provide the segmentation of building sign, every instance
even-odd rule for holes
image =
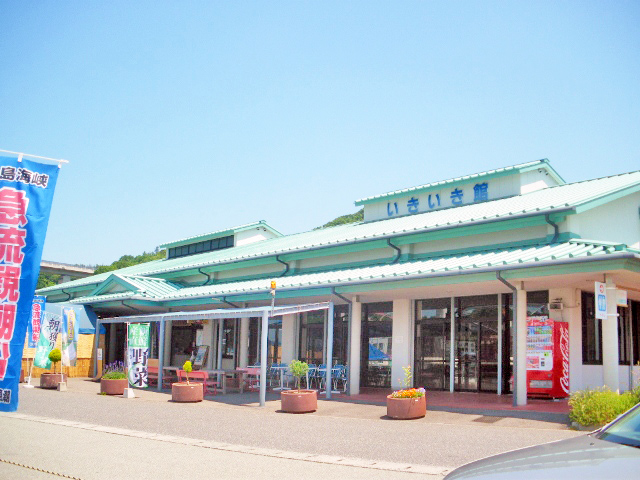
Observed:
[[[452,207],[481,202],[489,200],[489,186],[488,182],[475,183],[477,184],[459,186],[446,190],[440,190],[429,193],[422,193],[409,197],[386,202],[386,216],[389,217],[420,213],[447,207]]]
[[[148,388],[148,361],[150,346],[150,323],[142,324],[128,324],[128,338],[127,351],[128,373],[128,378],[130,386],[144,388]]]
[[[595,282],[595,315],[596,319],[607,320],[607,293],[606,284],[599,282]]]
[[[27,325],[27,336],[28,348],[36,348],[39,340],[41,325],[44,314],[46,301],[46,297],[42,296],[34,295],[33,301],[31,318]]]
[[[0,157],[0,411],[16,411],[18,404],[18,385],[27,326],[32,317],[32,303],[38,275],[42,252],[58,171],[58,165],[50,165],[7,157]]]

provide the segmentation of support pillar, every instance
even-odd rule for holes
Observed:
[[[282,350],[281,363],[288,365],[297,357],[295,350],[295,323],[296,315],[294,314],[282,315],[282,333],[281,344]]]
[[[164,317],[160,320],[159,329],[159,335],[158,344],[159,348],[158,355],[158,379],[157,390],[162,392],[163,378],[164,357],[165,353],[165,324]]]
[[[334,318],[334,306],[333,302],[330,302],[327,314],[327,320],[326,353],[326,399],[331,399],[331,394],[333,386],[332,379],[333,355]]]
[[[526,358],[527,320],[527,293],[522,282],[517,282],[516,289],[516,295],[517,297],[514,323],[516,327],[516,338],[514,344],[515,349],[514,378],[514,382],[516,386],[515,397],[515,402],[517,406],[523,406],[527,404]]]
[[[348,385],[349,389],[349,395],[356,395],[360,393],[359,386],[360,388],[361,348],[361,331],[362,309],[362,305],[358,300],[356,296],[352,302],[350,323],[351,327],[349,338],[350,344],[349,371]]]
[[[261,345],[260,352],[260,396],[259,405],[264,408],[266,400],[267,370],[267,347],[268,331],[269,313],[265,311],[262,316],[261,323],[262,329],[261,327],[260,344]]]
[[[620,387],[619,380],[619,345],[618,322],[616,292],[616,287],[610,275],[606,275],[607,313],[607,319],[602,321],[603,377],[604,381],[604,385],[613,391],[619,391]]]
[[[240,334],[239,357],[239,367],[242,368],[247,367],[248,363],[248,352],[249,330],[249,318],[240,318]]]
[[[393,300],[392,340],[391,388],[395,389],[399,389],[403,388],[404,372],[403,368],[407,366],[411,367],[409,346],[411,329],[411,299]]]

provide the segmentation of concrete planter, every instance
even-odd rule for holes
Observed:
[[[317,390],[290,390],[288,391],[281,391],[281,410],[288,413],[307,413],[317,411]]]
[[[426,396],[411,398],[392,398],[390,394],[387,397],[387,416],[390,418],[403,420],[421,418],[426,415]]]
[[[177,403],[200,402],[203,400],[203,383],[192,383],[188,384],[185,382],[172,383],[172,401]]]
[[[59,383],[67,383],[67,374],[55,373],[42,373],[40,377],[40,388],[47,389],[57,389]]]
[[[125,377],[124,379],[101,379],[100,384],[100,393],[108,395],[123,395],[125,390],[128,386],[128,381]]]

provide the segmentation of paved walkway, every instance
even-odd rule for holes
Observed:
[[[563,424],[497,416],[454,413],[430,410],[424,419],[404,422],[386,420],[384,406],[320,400],[317,413],[302,415],[280,414],[278,397],[270,395],[266,407],[257,407],[257,394],[216,396],[197,404],[176,404],[170,401],[170,394],[153,391],[136,391],[137,398],[108,397],[99,395],[99,384],[84,379],[70,379],[68,392],[20,388],[20,416],[0,415],[0,420],[72,430],[78,434],[115,435],[123,442],[161,442],[197,448],[203,459],[242,453],[243,465],[252,464],[266,466],[262,462],[301,462],[314,465],[319,476],[324,475],[318,465],[337,466],[350,464],[349,468],[399,473],[413,471],[428,478],[436,478],[444,471],[484,456],[522,447],[578,435]],[[175,467],[173,458],[158,457],[157,461],[169,468]],[[7,437],[0,437],[0,452],[6,452]],[[347,474],[351,479],[358,476]]]

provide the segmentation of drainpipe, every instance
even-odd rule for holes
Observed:
[[[290,264],[284,261],[279,258],[279,255],[275,255],[277,256],[275,257],[278,262],[283,264],[284,266],[285,264],[285,269],[283,273],[281,273],[280,277],[285,276],[288,272],[290,268]]]
[[[391,239],[389,238],[387,238],[387,242],[388,246],[396,250],[397,253],[395,258],[392,260],[391,264],[394,264],[398,262],[401,256],[401,249],[395,245],[391,243]]]
[[[200,268],[198,268],[198,272],[207,277],[207,280],[200,286],[204,286],[210,283],[211,279],[211,275],[207,273],[202,271],[202,267]]]
[[[517,295],[517,288],[511,284],[502,277],[500,271],[496,271],[496,279],[513,291],[513,314],[511,319],[512,327],[512,337],[513,351],[511,352],[513,359],[513,390],[512,394],[513,400],[513,407],[517,406],[517,380],[516,376],[517,374],[517,354],[516,350],[517,346]]]
[[[66,292],[65,291],[63,287],[61,290],[61,291],[69,297],[63,301],[69,301],[71,299],[72,295],[70,293]]]
[[[550,214],[545,214],[545,221],[554,228],[554,235],[550,243],[556,243],[559,236],[559,228],[558,224],[552,221],[550,217]]]
[[[236,304],[232,303],[226,300],[226,296],[223,296],[221,299],[222,302],[225,303],[230,306],[234,308],[241,308]]]
[[[350,364],[351,356],[351,339],[352,331],[351,333],[352,315],[352,301],[342,295],[337,293],[335,287],[331,287],[331,293],[348,304],[348,326],[347,349],[347,361],[345,367]],[[349,369],[346,371],[349,372]],[[347,377],[348,379],[348,372]]]

